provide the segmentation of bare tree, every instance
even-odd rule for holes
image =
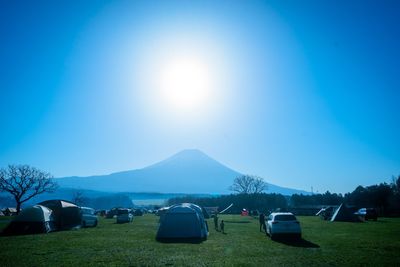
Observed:
[[[253,176],[253,178],[252,193],[260,193],[267,189],[268,187],[266,182],[264,182],[264,179],[260,177],[256,176]]]
[[[52,192],[57,189],[57,185],[54,181],[50,173],[44,172],[28,165],[9,165],[7,169],[4,168],[0,169],[0,191],[8,192],[15,198],[16,204],[17,213],[19,213],[21,208],[22,203],[26,202],[35,196],[41,194],[45,192]]]
[[[252,177],[248,175],[243,175],[235,178],[233,184],[230,188],[230,190],[239,193],[243,193],[245,194],[250,193],[252,181]]]
[[[232,191],[243,194],[257,193],[261,193],[263,191],[267,189],[267,185],[264,181],[263,178],[257,176],[251,175],[242,175],[235,178],[233,184],[230,188]]]
[[[76,205],[81,206],[85,203],[86,199],[84,196],[84,193],[82,191],[78,190],[79,191],[75,191],[72,198],[72,203],[73,201]]]

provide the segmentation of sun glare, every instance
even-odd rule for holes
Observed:
[[[226,65],[227,60],[225,54],[228,50],[221,49],[217,38],[210,38],[206,36],[193,36],[180,33],[176,35],[167,36],[161,35],[154,39],[147,40],[146,44],[151,43],[155,46],[145,46],[134,60],[137,64],[136,74],[133,81],[141,91],[139,104],[143,109],[144,113],[160,123],[165,122],[169,124],[173,122],[178,124],[189,123],[200,125],[200,123],[209,123],[219,117],[226,108],[232,94],[227,94],[231,80],[227,79],[231,67]]]
[[[213,84],[212,75],[210,72],[210,67],[200,59],[193,57],[181,57],[179,58],[173,58],[168,61],[161,67],[158,80],[161,96],[166,103],[170,106],[181,111],[189,111],[198,110],[206,104],[211,93]]]

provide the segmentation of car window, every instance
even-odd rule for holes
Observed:
[[[128,210],[120,210],[119,209],[118,214],[128,214],[129,213]]]
[[[276,221],[295,221],[296,219],[297,218],[293,215],[276,215],[275,218]]]
[[[85,208],[82,208],[82,213],[85,214],[94,214],[94,210]]]

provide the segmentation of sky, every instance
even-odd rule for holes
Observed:
[[[2,0],[0,6],[0,167],[10,164],[28,164],[50,172],[56,177],[71,176],[85,176],[141,168],[166,158],[184,149],[199,149],[234,170],[263,177],[266,181],[277,185],[317,192],[351,192],[359,185],[365,186],[390,181],[392,176],[400,174],[400,116],[398,105],[400,98],[400,15],[400,1],[394,1],[129,1],[18,1]]]

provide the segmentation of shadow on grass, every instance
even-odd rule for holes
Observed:
[[[156,238],[156,242],[157,241],[161,243],[180,243],[195,244],[199,244],[206,240],[205,239],[195,238],[161,238]]]
[[[302,238],[284,237],[274,237],[273,241],[284,244],[290,246],[296,247],[313,248],[317,248],[321,247],[319,245],[309,241]]]
[[[215,229],[216,232],[224,235],[227,235],[227,232],[221,232],[221,230],[217,229]]]

